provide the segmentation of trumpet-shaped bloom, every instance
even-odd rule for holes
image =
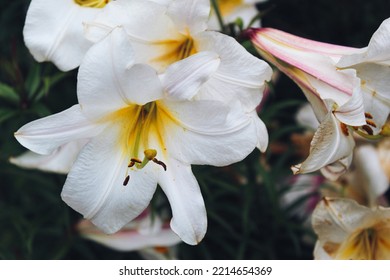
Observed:
[[[258,15],[258,11],[256,7],[256,3],[265,2],[265,0],[221,0],[216,0],[217,4],[219,8],[220,13],[223,19],[225,24],[233,22],[239,18],[242,20],[244,27],[249,27],[252,20]],[[211,30],[219,30],[220,27],[217,16],[213,8],[209,18],[208,27]],[[259,20],[257,20],[257,27]]]
[[[322,168],[324,173],[335,179],[345,171],[351,162],[352,153],[355,143],[352,136],[353,131],[369,138],[380,133],[388,115],[390,106],[387,89],[390,85],[383,71],[384,65],[379,63],[372,63],[361,58],[356,58],[356,54],[360,54],[374,48],[374,42],[363,50],[317,42],[292,35],[281,31],[268,28],[250,30],[249,34],[259,53],[295,81],[302,90],[310,103],[320,124],[313,138],[309,157],[302,163],[292,167],[294,173],[305,173],[314,171]],[[385,21],[380,28],[374,35],[371,41],[387,44],[382,35],[388,23]],[[388,45],[382,47],[382,52]]]
[[[89,39],[96,42],[100,40],[116,26],[123,26],[135,50],[136,61],[153,66],[160,74],[164,74],[169,66],[175,63],[177,68],[184,68],[190,63],[194,65],[205,65],[212,62],[212,56],[208,61],[202,56],[193,56],[206,52],[213,52],[219,59],[220,63],[216,69],[198,89],[195,95],[184,95],[184,99],[205,99],[219,100],[229,105],[239,99],[245,112],[252,113],[261,100],[264,87],[264,81],[271,78],[272,71],[268,64],[256,58],[250,54],[237,42],[232,38],[220,33],[206,30],[210,11],[210,0],[176,0],[164,5],[153,2],[136,0],[132,1],[118,0],[108,4],[104,13],[100,13],[95,20],[86,25],[86,34]],[[263,124],[259,122],[259,129],[266,137],[266,132]],[[260,149],[264,150],[267,143],[263,142]],[[199,72],[205,70],[199,68]]]
[[[207,80],[207,75],[213,72],[219,63],[219,57],[210,52],[202,52],[193,57],[209,62],[197,64],[191,63],[178,69],[173,63],[172,68],[168,68],[161,83],[156,71],[149,66],[135,63],[134,53],[127,36],[121,28],[116,28],[100,42],[91,47],[80,66],[78,78],[78,94],[79,104],[57,114],[27,124],[16,132],[15,136],[21,144],[36,153],[49,154],[66,143],[80,139],[90,139],[82,150],[69,173],[62,192],[62,197],[65,202],[107,233],[114,233],[136,217],[146,208],[159,184],[167,196],[172,208],[171,228],[187,243],[195,244],[201,241],[206,231],[207,225],[206,213],[202,196],[197,182],[191,171],[191,164],[207,164],[219,166],[227,165],[245,158],[258,145],[257,121],[252,115],[244,113],[239,102],[229,106],[217,100],[188,100],[188,96]],[[199,67],[208,71],[197,71],[193,68],[189,71],[188,67]]]
[[[312,219],[312,223],[314,230],[318,236],[318,240],[315,248],[314,255],[315,259],[347,259],[362,260],[385,259],[390,259],[390,250],[389,246],[390,242],[390,209],[381,207],[371,208],[364,207],[349,199],[333,198],[324,198],[318,205],[313,213]]]
[[[109,248],[120,251],[137,251],[161,259],[169,257],[170,247],[179,244],[181,241],[179,237],[169,228],[169,222],[168,224],[162,221],[158,215],[152,215],[147,208],[141,215],[123,227],[121,230],[114,234],[108,235],[102,232],[88,220],[82,220],[77,225],[77,229],[84,238],[94,241]]]
[[[83,22],[92,20],[100,10],[104,9],[105,5],[111,0],[32,0],[27,13],[23,34],[26,45],[36,60],[40,62],[47,61],[52,61],[61,71],[67,71],[78,67],[85,53],[92,44],[84,37],[83,30]]]

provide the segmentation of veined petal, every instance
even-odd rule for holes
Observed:
[[[261,54],[265,52],[271,55],[274,60],[282,61],[286,66],[281,69],[285,72],[297,71],[298,70],[304,72],[312,84],[315,89],[319,86],[324,88],[317,90],[322,99],[331,99],[341,106],[347,101],[352,94],[356,80],[356,75],[352,75],[351,71],[344,72],[337,69],[334,62],[338,60],[339,56],[335,57],[328,53],[319,52],[315,46],[312,51],[309,47],[311,44],[305,45],[306,39],[300,38],[290,34],[281,31],[268,28],[261,28],[251,33],[252,41]],[[333,45],[329,45],[331,54]],[[322,49],[323,44],[319,43]],[[312,45],[316,45],[313,41]]]
[[[117,231],[137,216],[148,206],[156,188],[157,182],[156,173],[161,170],[159,166],[151,165],[147,165],[142,169],[132,170],[128,170],[129,157],[119,145],[118,140],[120,137],[121,129],[120,124],[108,127],[97,136],[89,142],[81,152],[78,158],[68,176],[61,195],[63,200],[72,208],[82,214],[85,218],[90,220],[100,229],[106,233],[113,233]],[[124,180],[128,174],[130,177],[128,184],[124,186]]]
[[[372,62],[381,64],[386,65],[390,65],[390,57],[389,53],[390,47],[390,19],[385,19],[382,23],[378,29],[373,35],[367,47],[360,49],[354,53],[347,55],[343,56],[338,63],[337,66],[342,67],[351,67],[358,64],[365,62]]]
[[[238,103],[233,109],[217,101],[202,101],[165,102],[166,107],[175,117],[176,122],[172,122],[166,129],[166,137],[167,149],[172,156],[181,161],[188,164],[208,164],[216,166],[224,166],[241,160],[251,153],[258,143],[257,128],[252,118],[241,111]]]
[[[80,7],[74,1],[64,0],[55,1],[39,0],[33,0],[31,3],[27,13],[26,20],[23,32],[25,43],[36,60],[40,62],[45,61],[52,61],[61,71],[67,71],[78,67],[85,53],[92,44],[83,35],[83,27],[82,22],[93,19],[101,9]]]
[[[390,68],[387,66],[371,63],[365,63],[354,66],[361,80],[361,88],[363,95],[364,108],[365,112],[372,116],[371,120],[375,126],[371,126],[374,135],[378,134],[383,126],[386,122],[390,111],[390,84],[388,78],[390,75]]]
[[[355,126],[366,125],[365,113],[365,109],[363,105],[363,97],[360,89],[360,85],[355,85],[352,97],[345,103],[335,110],[334,113],[338,120],[348,125]]]
[[[302,163],[292,167],[294,174],[313,172],[322,168],[339,160],[347,157],[352,153],[355,143],[352,134],[347,127],[339,122],[334,116],[332,112],[330,112],[320,125],[313,138],[311,144],[309,157]]]
[[[203,198],[201,194],[199,186],[191,170],[190,165],[183,163],[172,158],[168,160],[167,171],[160,175],[159,180],[159,184],[169,200],[172,210],[173,217],[171,221],[171,229],[178,234],[183,241],[191,245],[197,245],[203,238],[207,229],[207,216]]]
[[[36,153],[46,155],[50,155],[59,147],[67,143],[80,139],[87,138],[91,138],[98,134],[104,128],[101,126],[90,122],[83,114],[79,105],[74,105],[74,106],[62,112],[40,119],[36,120],[25,125],[15,132],[15,137],[23,146]]]
[[[245,111],[249,113],[253,111],[258,105],[262,99],[265,82],[270,80],[273,72],[267,63],[251,55],[239,44],[231,37],[215,32],[210,31],[201,33],[195,38],[198,46],[199,51],[212,51],[219,55],[221,62],[216,73],[212,77],[202,88],[199,94],[199,99],[208,99],[219,100],[226,103],[229,103],[238,99],[243,105]]]
[[[10,158],[11,163],[24,168],[32,169],[36,169],[44,171],[66,174],[69,172],[72,166],[81,150],[88,141],[88,139],[81,139],[76,141],[70,142],[63,145],[56,149],[52,154],[48,155],[41,155],[30,151],[26,152],[19,156]]]
[[[353,158],[353,154],[351,153],[350,155],[337,161],[322,168],[320,170],[323,176],[329,180],[334,181],[335,181],[342,175],[346,173],[352,162]]]
[[[88,52],[80,67],[78,78],[78,96],[80,104],[85,112],[86,116],[90,118],[100,118],[130,104],[136,104],[143,105],[151,101],[161,98],[163,93],[161,85],[155,70],[149,66],[140,64],[134,65],[134,53],[126,34],[121,28],[116,28],[103,40],[92,47]],[[105,70],[102,76],[102,69]]]
[[[206,52],[201,52],[191,56],[186,59],[182,60],[171,65],[162,76],[162,82],[168,99],[179,100],[190,100],[193,96],[197,94],[201,86],[210,79],[210,78],[215,72],[220,64],[220,58],[216,53],[205,51]]]
[[[176,0],[169,3],[167,14],[171,17],[177,28],[182,34],[194,34],[198,33],[207,29],[207,23],[210,12],[210,0],[199,0],[195,1],[191,0]]]

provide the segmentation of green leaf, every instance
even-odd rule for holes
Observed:
[[[15,89],[5,84],[0,82],[0,98],[1,98],[13,104],[18,104],[20,101],[18,93],[15,90]]]
[[[25,83],[25,88],[30,98],[34,96],[38,89],[41,82],[41,67],[39,64],[35,63],[29,72]]]
[[[9,109],[0,109],[0,124],[11,118],[17,114],[17,112],[13,110]]]

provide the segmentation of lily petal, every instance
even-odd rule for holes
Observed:
[[[119,230],[130,221],[135,218],[148,206],[156,188],[157,179],[155,174],[161,169],[157,166],[153,165],[147,165],[144,169],[127,171],[128,157],[123,150],[116,146],[121,130],[120,125],[114,125],[107,128],[100,134],[90,141],[81,152],[78,158],[68,176],[61,195],[63,200],[71,207],[89,219],[99,228],[106,233],[113,233]],[[130,177],[128,184],[124,186],[123,182],[128,173]]]
[[[95,44],[86,55],[80,67],[78,78],[78,95],[79,101],[87,117],[94,118],[100,118],[130,104],[136,104],[143,105],[151,101],[161,98],[163,93],[161,85],[156,72],[152,67],[145,65],[133,65],[134,61],[134,53],[126,34],[121,28],[116,28],[103,40],[99,43]],[[104,75],[102,75],[102,69],[104,69]]]
[[[207,23],[210,12],[210,0],[199,0],[195,1],[191,0],[175,0],[170,3],[167,13],[172,19],[176,25],[177,28],[182,34],[187,35],[188,33],[193,34],[198,33],[207,29]]]
[[[169,159],[168,164],[168,170],[159,177],[159,183],[164,192],[167,196],[171,206],[173,215],[171,222],[171,229],[178,234],[183,241],[191,245],[197,245],[203,238],[207,229],[207,216],[203,199],[199,186],[193,174],[189,165],[173,159]]]
[[[74,106],[64,111],[29,123],[20,128],[15,134],[15,138],[25,147],[34,152],[39,154],[48,155],[52,154],[58,147],[78,139],[91,138],[98,134],[102,129],[102,127],[90,122],[83,114],[79,105],[74,105]]]
[[[216,32],[208,31],[198,35],[196,39],[199,51],[212,51],[219,55],[221,62],[217,71],[207,83],[202,88],[198,98],[205,99],[216,99],[228,103],[239,99],[247,113],[252,112],[258,105],[262,99],[265,82],[270,80],[272,75],[272,70],[269,65],[265,62],[256,58],[250,54],[239,44],[232,38]]]
[[[310,154],[308,158],[302,163],[292,167],[294,174],[314,172],[315,171],[330,164],[334,163],[339,160],[347,157],[352,153],[355,143],[352,135],[347,127],[341,128],[341,123],[335,118],[331,112],[330,112],[321,124],[315,134],[311,143]]]
[[[256,127],[252,119],[241,111],[238,103],[235,110],[232,109],[218,101],[201,101],[165,102],[167,108],[175,115],[176,123],[173,123],[167,134],[167,149],[175,158],[189,164],[211,164],[215,166],[224,166],[242,160],[255,148],[258,143]]]
[[[32,169],[36,169],[44,171],[66,174],[69,172],[72,166],[81,150],[88,141],[88,139],[82,139],[72,142],[67,143],[55,150],[52,154],[48,155],[41,155],[30,151],[26,152],[19,156],[10,158],[11,163],[24,168]]]
[[[23,32],[25,43],[36,60],[40,62],[47,61],[52,61],[61,71],[67,71],[78,67],[84,55],[92,44],[83,36],[83,27],[82,22],[93,19],[101,9],[80,7],[74,1],[64,0],[57,1],[35,0],[31,2],[27,13],[26,20]]]
[[[220,59],[216,53],[205,51],[207,52],[201,52],[173,64],[167,68],[166,72],[162,76],[162,82],[167,94],[167,98],[175,100],[189,100],[196,95],[201,87],[217,70],[220,63]]]

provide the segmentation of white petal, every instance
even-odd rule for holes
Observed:
[[[313,172],[321,168],[334,163],[339,160],[347,157],[352,153],[355,143],[351,131],[348,131],[347,128],[341,128],[341,124],[336,120],[331,111],[320,125],[313,138],[311,144],[309,157],[302,163],[292,167],[295,174]]]
[[[378,29],[373,35],[369,43],[368,47],[361,49],[354,54],[342,57],[338,63],[338,67],[350,67],[357,64],[364,62],[373,62],[382,64],[386,65],[390,65],[390,57],[389,53],[390,47],[390,19],[386,19],[382,23]]]
[[[305,105],[301,107],[298,111],[296,115],[296,119],[297,121],[300,125],[308,127],[310,129],[315,131],[318,128],[319,124],[312,107],[310,104],[305,104]]]
[[[175,63],[168,67],[165,73],[162,77],[163,86],[166,92],[167,98],[179,100],[188,100],[198,93],[200,88],[215,72],[220,64],[220,60],[217,54],[212,52],[201,52]]]
[[[170,3],[167,13],[171,17],[179,31],[183,34],[187,34],[188,32],[191,34],[195,34],[200,32],[206,30],[208,18],[210,13],[210,0],[199,0],[195,1],[191,0],[175,0]]]
[[[314,252],[313,251],[314,259],[317,260],[331,260],[332,258],[326,252],[323,248],[322,244],[318,241],[317,241],[315,245]]]
[[[339,177],[347,172],[352,162],[353,158],[353,154],[351,153],[350,155],[335,162],[324,167],[320,170],[323,176],[329,180],[334,181],[336,181]]]
[[[198,51],[211,51],[217,53],[222,61],[217,71],[212,77],[202,88],[199,98],[206,99],[220,100],[226,103],[229,103],[238,99],[243,105],[246,112],[252,112],[260,102],[262,98],[265,82],[271,80],[272,71],[268,64],[250,54],[239,44],[231,37],[215,32],[204,32],[195,38],[198,45]]]
[[[250,115],[256,127],[256,133],[258,142],[256,146],[261,152],[265,152],[268,146],[269,138],[267,129],[264,123],[259,117],[256,110],[254,110]]]
[[[20,128],[15,134],[15,138],[24,146],[34,152],[40,154],[48,155],[54,152],[59,147],[69,142],[75,141],[76,139],[90,138],[98,134],[102,128],[100,125],[92,123],[84,117],[79,105],[74,105],[74,106],[64,111],[29,123]]]
[[[182,102],[166,102],[165,104],[174,117],[176,121],[166,128],[167,150],[176,158],[188,164],[207,164],[217,166],[224,166],[241,160],[251,153],[258,143],[257,128],[252,118],[242,112],[239,106],[235,107],[234,110],[219,102],[215,101],[194,101],[190,102],[184,101]]]
[[[163,228],[158,232],[151,234],[142,234],[138,231],[134,229],[127,229],[125,228],[114,234],[110,235],[105,234],[97,229],[94,225],[87,220],[83,220],[78,225],[78,229],[83,237],[96,242],[114,250],[123,251],[131,251],[154,247],[162,247],[175,245],[181,242],[181,239],[169,228]]]
[[[55,150],[52,154],[48,155],[42,155],[34,153],[29,151],[17,157],[10,158],[11,163],[24,168],[32,169],[36,169],[44,171],[66,174],[69,172],[78,155],[80,151],[88,141],[87,139],[81,139],[77,141],[70,142],[61,146]]]
[[[140,214],[148,205],[155,191],[157,183],[156,173],[160,171],[161,167],[154,165],[148,165],[139,170],[131,170],[127,173],[129,157],[126,153],[118,144],[118,138],[122,129],[118,125],[106,128],[101,134],[90,141],[81,152],[78,158],[68,176],[61,195],[63,200],[72,208],[82,214],[85,218],[90,220],[99,228],[106,233],[114,233]],[[127,185],[124,187],[124,181],[128,173],[130,177]]]
[[[324,244],[327,242],[340,243],[346,239],[355,229],[362,228],[362,218],[369,213],[370,209],[359,205],[354,201],[349,199],[334,198],[324,198],[317,206],[312,215],[312,224],[314,230],[319,237],[320,242]]]
[[[364,145],[357,148],[355,152],[355,158],[356,174],[354,178],[354,185],[359,186],[366,196],[369,205],[375,205],[378,198],[386,192],[389,186],[389,182],[385,173],[381,166],[378,153],[374,147],[370,145]]]
[[[27,13],[26,20],[23,32],[25,43],[36,60],[40,62],[45,61],[52,61],[61,71],[67,71],[78,67],[85,53],[92,44],[83,36],[83,27],[82,22],[90,20],[102,9],[81,7],[72,1],[66,0],[49,1],[45,0],[33,0]]]
[[[203,238],[207,229],[207,216],[203,199],[199,186],[191,170],[191,166],[171,158],[167,163],[167,171],[162,174],[159,178],[159,184],[169,200],[172,210],[173,217],[171,221],[171,229],[178,234],[183,241],[191,245],[197,245]]]
[[[372,127],[374,134],[378,134],[383,126],[386,122],[390,111],[390,83],[388,79],[390,75],[390,70],[389,66],[385,66],[377,64],[369,63],[365,63],[355,66],[355,67],[360,78],[362,82],[361,86],[363,94],[364,104],[364,108],[365,112],[371,114],[373,118],[371,119],[375,124],[376,127]]]
[[[123,30],[120,28],[116,28],[102,41],[94,45],[88,52],[80,67],[78,77],[78,95],[79,101],[87,117],[92,118],[100,118],[130,104],[137,104],[142,105],[155,100],[161,98],[163,93],[159,79],[155,70],[149,66],[140,64],[134,65],[134,55],[131,44]]]

